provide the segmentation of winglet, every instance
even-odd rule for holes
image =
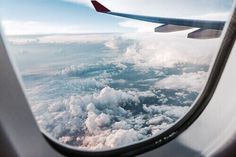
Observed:
[[[91,0],[91,1],[97,12],[106,13],[111,11],[104,6],[95,0]]]

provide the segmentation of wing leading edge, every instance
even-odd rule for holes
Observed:
[[[129,14],[114,12],[111,11],[107,8],[95,0],[91,1],[97,12],[118,16],[122,17],[127,18],[144,21],[154,23],[164,24],[160,26],[155,28],[155,32],[172,32],[185,30],[195,28],[199,28],[199,29],[195,31],[188,34],[188,38],[201,39],[207,39],[216,38],[220,37],[220,36],[225,24],[225,21],[215,21],[203,20],[183,19],[172,18],[156,17],[139,15]]]

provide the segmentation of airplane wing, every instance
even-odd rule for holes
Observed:
[[[155,28],[155,32],[162,32],[164,33],[169,32],[173,32],[191,29],[194,28],[199,28],[199,29],[188,34],[188,38],[201,39],[207,39],[216,38],[220,37],[220,36],[225,24],[225,21],[215,21],[203,20],[185,19],[169,18],[159,17],[145,16],[141,15],[127,14],[123,13],[113,12],[95,0],[91,0],[91,1],[97,12],[103,13],[116,16],[138,20],[154,23],[164,24],[160,26]]]

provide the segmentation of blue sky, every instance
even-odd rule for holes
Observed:
[[[126,19],[109,16],[102,14],[96,13],[90,4],[90,0],[16,0],[0,0],[1,5],[1,17],[3,21],[3,27],[8,34],[20,34],[55,33],[68,33],[109,32],[123,32],[141,30],[146,30],[144,28],[154,29],[155,25]],[[201,17],[208,14],[207,18],[222,18],[230,10],[233,0],[178,0],[180,1],[172,0],[99,0],[104,4],[113,10],[116,11],[156,16],[155,15],[161,16],[192,17]]]
[[[84,23],[93,24],[98,22],[101,20],[105,22],[107,21],[111,21],[111,24],[117,22],[118,20],[114,18],[107,16],[103,16],[99,14],[98,14],[91,8],[82,4],[76,4],[67,2],[60,0],[21,0],[19,4],[19,0],[5,0],[3,3],[2,12],[3,15],[3,19],[30,21],[36,21],[47,22],[58,23],[77,24]]]

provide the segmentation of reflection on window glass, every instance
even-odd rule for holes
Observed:
[[[187,38],[187,34],[197,30],[197,28],[171,33],[160,33],[154,32],[155,28],[161,24],[151,23],[97,13],[89,0],[55,0],[51,1],[41,0],[30,1],[24,0],[20,3],[15,0],[3,0],[1,9],[3,29],[8,43],[8,48],[17,65],[23,80],[26,94],[35,117],[41,129],[60,142],[83,150],[98,150],[111,149],[129,145],[152,137],[171,127],[178,120],[185,115],[200,93],[206,82],[210,66],[220,44],[220,38],[203,40]],[[148,0],[137,2],[133,0],[102,0],[103,3],[118,12],[164,17],[213,20],[226,20],[233,1],[206,1],[182,0],[184,2],[163,0]]]

